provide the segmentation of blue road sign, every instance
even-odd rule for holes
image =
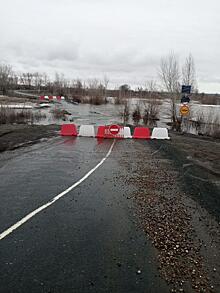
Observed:
[[[191,92],[191,85],[182,85],[182,93],[190,94]]]
[[[190,101],[190,97],[188,95],[184,95],[183,97],[182,95],[181,102],[182,103],[189,103]]]

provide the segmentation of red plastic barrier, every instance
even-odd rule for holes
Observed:
[[[49,100],[53,100],[53,96],[49,96]]]
[[[64,136],[77,136],[77,130],[75,124],[63,124],[61,127],[61,135]]]
[[[57,96],[57,100],[61,100],[61,96]]]
[[[45,100],[45,97],[44,96],[40,96],[40,100]]]
[[[105,126],[105,136],[103,137],[108,138],[123,138],[123,136],[120,132],[120,131],[123,127],[124,126],[112,125],[110,126]]]
[[[99,126],[98,129],[96,137],[99,138],[104,138],[105,136],[105,126]]]
[[[143,127],[136,127],[134,131],[133,138],[136,139],[150,139],[150,132],[149,128]]]
[[[99,126],[98,129],[96,137],[99,138],[123,138],[123,134],[121,134],[120,130],[124,127],[122,126],[112,125],[110,126]],[[117,129],[118,127],[118,131]]]

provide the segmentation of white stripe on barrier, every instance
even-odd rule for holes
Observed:
[[[152,132],[151,139],[170,139],[169,135],[168,137],[168,132],[167,128],[159,128],[155,127]]]
[[[95,130],[93,125],[81,125],[79,131],[79,136],[88,137],[95,137]]]
[[[132,138],[131,133],[131,131],[129,127],[123,127],[121,128],[120,128],[119,132],[119,136],[122,138]]]
[[[61,96],[63,97],[57,96],[41,96],[40,99],[43,100],[41,99],[48,100],[65,100],[65,97]]]
[[[132,138],[131,133],[130,127],[124,127],[124,138]]]

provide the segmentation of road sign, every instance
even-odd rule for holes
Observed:
[[[182,85],[182,93],[190,94],[191,92],[191,85]]]
[[[109,125],[109,130],[110,134],[115,135],[117,135],[119,133],[120,129],[121,128],[117,125],[111,125],[110,127]]]
[[[188,112],[190,111],[188,106],[186,105],[182,105],[180,108],[180,113],[182,116],[186,116],[190,113]]]
[[[181,103],[189,103],[190,101],[190,97],[188,95],[184,94],[181,99]]]

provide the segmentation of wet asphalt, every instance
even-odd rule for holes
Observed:
[[[131,167],[136,165],[137,152],[145,157],[150,149],[148,142],[140,144],[133,140],[118,140],[109,158],[88,178],[77,187],[45,210],[38,214],[5,238],[0,241],[0,293],[80,292],[124,292],[128,293],[139,292],[169,292],[168,286],[159,276],[156,259],[156,252],[144,233],[141,229],[135,214],[135,203],[130,197],[134,187],[123,181],[124,176],[129,177],[120,162],[122,157]],[[0,233],[40,206],[44,204],[76,182],[99,163],[108,151],[113,141],[109,140],[98,141],[90,138],[54,138],[30,147],[4,154],[1,158],[0,171]]]

